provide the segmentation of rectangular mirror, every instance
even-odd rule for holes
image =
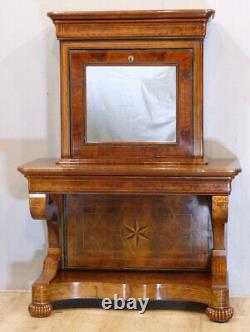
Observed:
[[[170,66],[96,66],[86,66],[86,80],[87,114],[86,139],[88,143],[109,142],[176,142],[176,112],[177,108],[176,91],[176,80],[177,74],[175,65]]]

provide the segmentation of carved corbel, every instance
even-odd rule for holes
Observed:
[[[52,201],[49,195],[47,194],[30,194],[29,197],[29,203],[31,215],[33,219],[40,220],[45,220],[49,221],[50,220],[54,217],[54,219],[57,219],[58,213],[58,209],[56,203]]]
[[[227,265],[225,245],[225,225],[228,219],[228,196],[212,196],[212,217],[213,239],[212,261],[211,264],[212,282],[211,297],[211,301],[210,306],[206,309],[206,313],[210,320],[218,322],[223,322],[227,321],[232,318],[233,314],[233,308],[229,307],[229,294],[227,280]]]

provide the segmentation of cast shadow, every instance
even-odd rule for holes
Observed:
[[[237,159],[237,157],[235,153],[228,148],[230,147],[225,146],[223,143],[216,140],[204,140],[204,146],[205,156],[209,158],[228,159]]]
[[[14,119],[14,125],[18,132],[27,133],[27,137],[9,138],[4,138],[0,139],[0,152],[3,153],[4,159],[6,186],[13,197],[23,200],[27,198],[27,181],[17,172],[17,167],[32,160],[42,158],[58,158],[60,153],[60,88],[59,53],[59,46],[54,35],[53,27],[45,30],[39,35],[28,43],[17,49],[3,60],[3,66],[7,72],[8,80],[6,84],[12,87],[15,92],[16,109],[6,109],[5,112],[10,113],[15,112],[18,121]],[[39,119],[47,119],[40,124],[44,131],[41,129],[42,137],[34,131],[34,128],[39,128]],[[34,75],[36,79],[30,78],[31,72],[27,73],[28,67],[34,69]],[[25,65],[21,66],[16,63],[17,56]],[[32,90],[32,94],[27,88],[28,85]],[[39,105],[37,109],[32,106]],[[39,118],[36,114],[40,111]],[[28,138],[32,135],[35,138]],[[37,81],[37,86],[33,83]],[[39,84],[44,84],[40,88]],[[9,126],[8,121],[5,126]],[[3,117],[2,121],[6,121]]]
[[[36,250],[31,260],[29,261],[20,261],[10,264],[9,269],[9,278],[7,286],[7,289],[13,289],[13,284],[15,290],[30,290],[33,282],[37,279],[42,271],[42,268],[47,249],[45,245],[42,250]]]
[[[208,25],[207,39],[205,39],[204,58],[204,126],[205,148],[205,154],[214,158],[234,158],[236,157],[244,159],[248,149],[247,144],[248,120],[244,115],[248,114],[246,98],[243,87],[250,86],[249,64],[250,60],[223,27],[215,21]]]
[[[8,223],[0,223],[0,230],[2,234],[11,234],[12,239],[5,237],[2,244],[9,258],[4,261],[3,269],[7,271],[7,289],[28,289],[33,281],[39,276],[47,249],[47,227],[45,221],[38,225],[32,223],[29,213],[27,180],[17,171],[17,167],[32,160],[42,158],[58,158],[60,149],[60,93],[59,56],[59,46],[55,36],[53,25],[43,31],[33,39],[16,49],[3,60],[4,73],[7,78],[6,85],[11,87],[15,93],[15,103],[9,103],[17,109],[6,109],[5,111],[16,116],[13,120],[17,133],[21,133],[24,137],[16,138],[0,138],[0,151],[3,156],[3,181],[2,186],[3,190],[2,210]],[[21,225],[16,208],[23,207],[23,203],[27,208],[27,213],[20,210],[20,216],[23,220]],[[23,257],[27,257],[30,248],[35,251],[31,260],[24,260]],[[8,195],[15,202],[11,206],[7,204]],[[9,127],[10,116],[2,119]],[[41,123],[41,131],[39,120],[44,117],[45,121]],[[15,236],[21,237],[23,241],[16,240]],[[45,243],[38,249],[41,240]],[[38,135],[34,128],[39,128]],[[39,105],[35,109],[34,105]],[[18,249],[20,245],[24,247]],[[39,116],[36,114],[40,111]],[[15,258],[14,262],[11,257]]]
[[[167,10],[168,9],[200,9],[205,8],[203,9],[210,8],[207,6],[207,2],[206,0],[192,1],[181,0],[177,1],[162,0],[162,8]]]

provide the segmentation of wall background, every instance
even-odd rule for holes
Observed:
[[[234,183],[231,199],[229,223],[228,227],[230,286],[231,294],[238,296],[250,296],[250,233],[248,208],[250,204],[250,84],[250,45],[249,41],[250,23],[249,17],[250,7],[249,0],[172,1],[158,0],[135,0],[131,1],[111,0],[93,0],[89,1],[73,0],[10,0],[0,2],[0,35],[1,41],[0,64],[0,111],[1,115],[0,128],[0,290],[29,289],[32,282],[40,272],[46,249],[46,228],[43,222],[33,222],[29,214],[27,196],[27,182],[16,170],[18,165],[39,157],[59,157],[60,152],[59,147],[60,132],[59,123],[59,53],[53,25],[45,14],[49,11],[77,10],[167,9],[172,8],[214,8],[217,12],[215,19],[209,26],[205,47],[205,90],[204,109],[205,131],[205,151],[209,157],[239,157],[243,172]]]

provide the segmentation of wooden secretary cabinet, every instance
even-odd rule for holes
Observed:
[[[203,155],[203,41],[208,20],[214,15],[214,10],[179,10],[171,11],[85,12],[49,13],[56,27],[57,36],[60,41],[61,71],[61,160],[40,159],[24,165],[18,169],[28,179],[30,198],[30,208],[33,219],[47,220],[49,249],[40,278],[33,284],[30,314],[35,317],[45,317],[50,315],[54,303],[65,300],[114,298],[114,293],[121,297],[147,297],[151,300],[173,300],[199,302],[208,305],[206,312],[211,320],[220,322],[230,320],[234,311],[229,305],[225,240],[225,225],[227,221],[228,203],[232,179],[241,171],[234,160],[206,160]]]

